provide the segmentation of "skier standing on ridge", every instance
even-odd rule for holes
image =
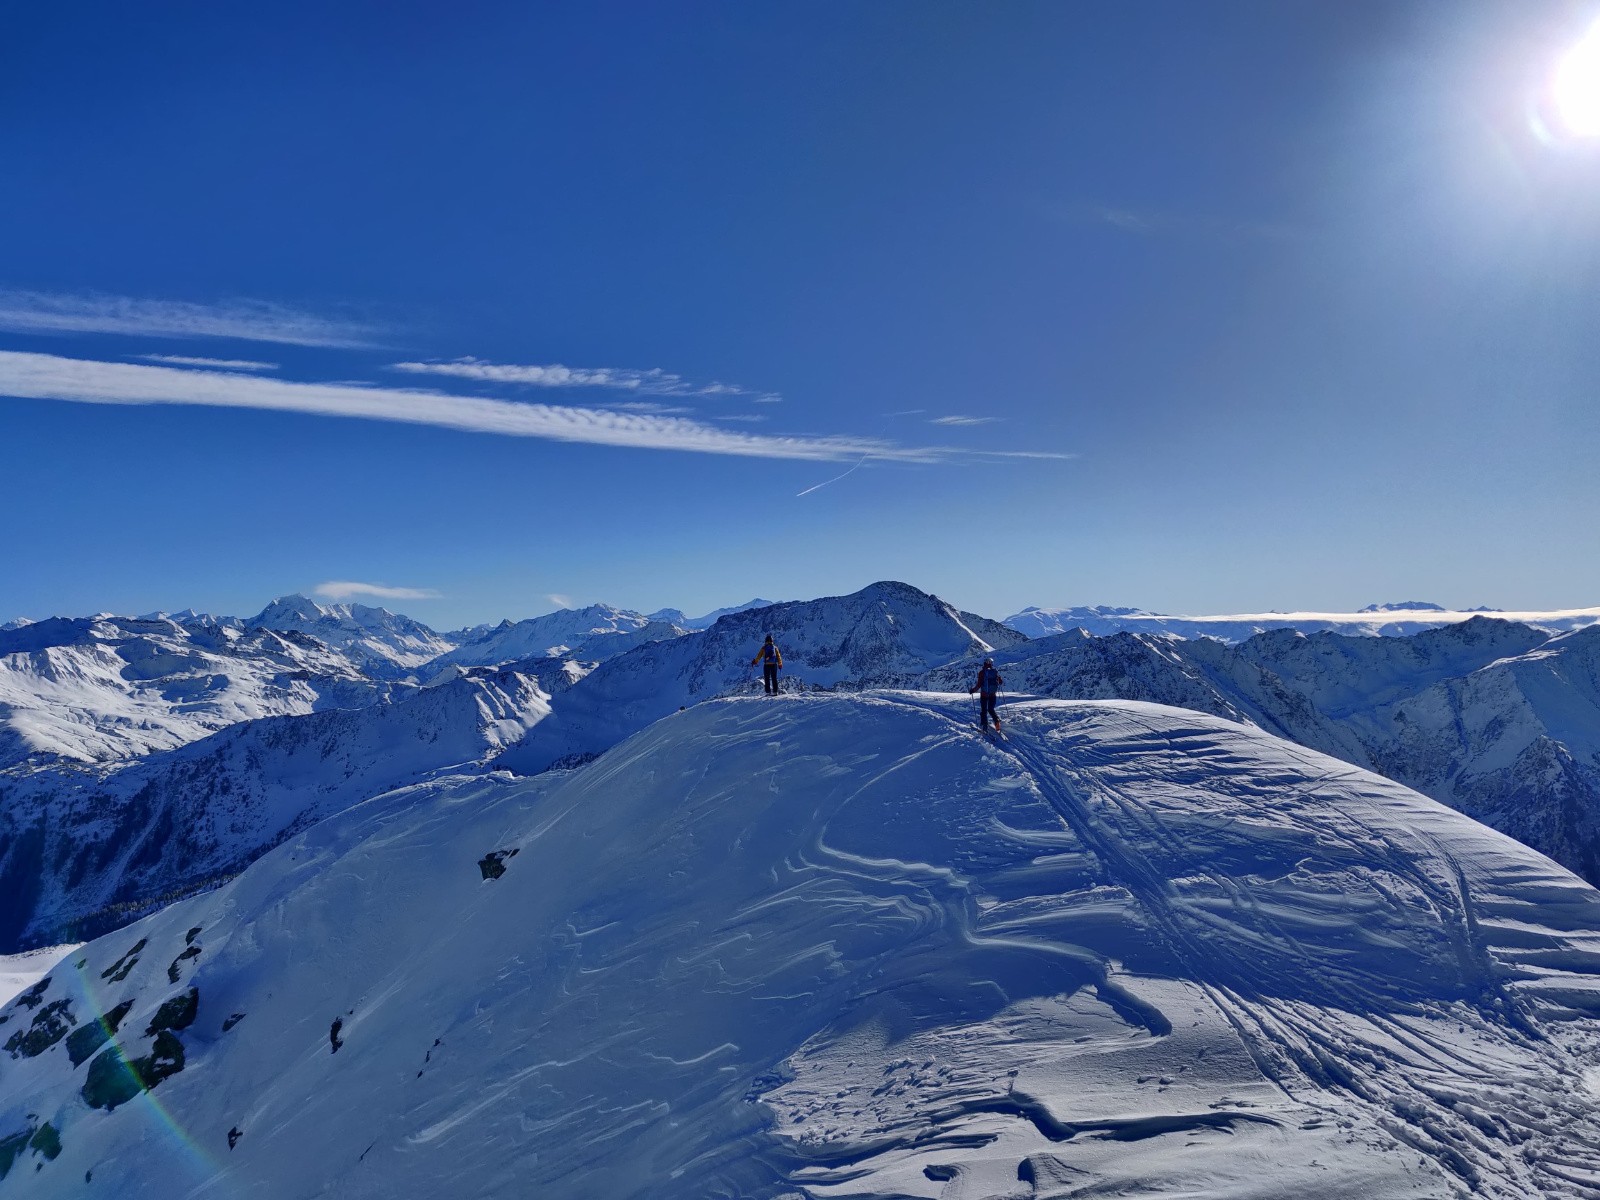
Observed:
[[[992,718],[995,731],[1000,732],[1000,724],[996,708],[997,693],[1003,681],[994,665],[993,657],[985,659],[974,684],[969,690],[969,695],[975,692],[979,693],[981,701],[979,724],[981,730],[987,728],[987,719]]]
[[[779,694],[778,673],[783,663],[781,653],[773,641],[772,635],[768,634],[761,649],[750,664],[761,662],[763,666],[763,681],[765,694],[774,695]]]

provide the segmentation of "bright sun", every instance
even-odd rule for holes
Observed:
[[[1571,134],[1581,137],[1600,137],[1600,24],[1597,24],[1582,41],[1567,54],[1557,68],[1552,87],[1554,102],[1563,122]]]

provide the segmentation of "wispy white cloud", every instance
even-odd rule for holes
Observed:
[[[974,426],[997,422],[998,418],[990,417],[977,417],[962,415],[950,415],[929,419],[931,424],[943,426]]]
[[[270,371],[279,369],[280,364],[253,360],[221,359],[202,357],[152,354],[132,356],[144,361],[173,366],[239,371]]]
[[[352,581],[327,581],[317,585],[313,592],[317,595],[338,602],[361,596],[392,600],[424,600],[440,598],[441,593],[433,590],[405,587],[393,587],[381,584]]]
[[[609,368],[571,368],[561,364],[533,365],[499,364],[470,357],[455,360],[434,362],[407,361],[391,364],[391,369],[412,374],[426,374],[488,382],[557,388],[595,387],[630,390],[674,391],[685,384],[681,377],[658,369],[640,370]]]
[[[969,453],[976,457],[991,457],[1029,459],[1060,461],[1076,460],[1082,456],[1075,453],[1069,453],[1042,451],[973,450]]]
[[[469,356],[446,361],[408,361],[391,364],[391,369],[412,374],[436,375],[492,383],[554,388],[604,388],[676,396],[742,396],[760,403],[772,403],[782,399],[776,393],[760,392],[721,382],[697,384],[680,375],[659,368],[641,369],[603,367],[595,368],[574,368],[559,364],[527,365],[495,363]]]
[[[574,601],[570,597],[563,594],[555,593],[546,594],[546,599],[560,609],[571,609],[576,607]]]
[[[609,408],[620,411],[661,415],[683,415],[693,413],[694,409],[690,407],[670,405],[648,401],[630,401],[628,402],[608,404]]]
[[[749,423],[759,423],[764,422],[768,419],[764,414],[754,413],[740,413],[738,414],[722,414],[714,416],[713,419],[726,422]]]
[[[0,351],[0,395],[81,403],[234,407],[419,424],[474,432],[623,447],[813,461],[848,461],[865,455],[900,462],[938,462],[962,453],[948,448],[907,446],[880,439],[849,436],[759,434],[719,427],[681,417],[518,402],[429,391],[295,382],[238,374],[79,359],[35,353]]]
[[[209,305],[180,301],[142,299],[93,293],[73,294],[0,290],[0,329],[29,333],[100,333],[173,338],[220,338],[319,347],[359,347],[372,345],[377,331],[368,325],[316,315],[261,301],[238,300]]]

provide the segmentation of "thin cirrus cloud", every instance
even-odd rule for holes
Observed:
[[[153,354],[133,356],[143,361],[163,365],[234,371],[271,371],[279,369],[280,364],[253,360],[229,359],[220,359],[203,357]]]
[[[29,399],[116,405],[176,405],[252,409],[417,424],[474,432],[608,446],[808,461],[849,461],[865,456],[878,460],[918,463],[943,461],[966,453],[949,448],[907,446],[881,439],[850,436],[762,434],[716,426],[677,416],[519,402],[430,391],[298,382],[226,372],[79,359],[28,352],[0,351],[0,395]]]
[[[327,581],[317,585],[313,594],[338,602],[361,596],[391,600],[427,600],[441,598],[441,593],[431,589],[392,586],[354,581]]]
[[[96,333],[151,337],[190,338],[221,338],[312,347],[353,348],[373,346],[377,330],[368,325],[316,315],[261,301],[240,300],[211,305],[180,301],[142,299],[93,293],[77,294],[0,290],[0,329],[26,333]]]
[[[391,364],[390,369],[412,374],[435,375],[483,382],[550,388],[600,388],[676,396],[742,396],[760,403],[773,403],[782,400],[776,393],[760,392],[721,382],[697,384],[680,375],[657,368],[641,369],[601,367],[597,368],[574,368],[559,364],[530,365],[496,363],[469,356],[457,359],[438,361],[408,361]]]
[[[1068,212],[1069,219],[1107,225],[1124,233],[1141,237],[1157,237],[1189,235],[1226,241],[1283,241],[1296,236],[1296,231],[1289,226],[1267,222],[1229,220],[1200,215],[1104,206],[1090,206]]]
[[[963,415],[950,415],[930,419],[930,423],[936,425],[958,427],[982,425],[995,422],[1000,418],[988,417],[978,417]]]
[[[629,412],[659,415],[684,415],[692,413],[695,409],[685,406],[669,405],[651,401],[630,401],[608,405],[614,410]]]

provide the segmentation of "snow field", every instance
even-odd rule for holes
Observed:
[[[1393,783],[1244,726],[1154,704],[1041,701],[1008,705],[1004,740],[978,734],[965,695],[874,694],[714,701],[665,718],[577,772],[443,779],[368,801],[289,840],[227,885],[91,943],[56,966],[40,1000],[67,998],[77,1025],[129,999],[119,1038],[129,1058],[149,1052],[148,1023],[173,996],[199,989],[183,1070],[109,1112],[88,1107],[63,1044],[0,1060],[0,1139],[34,1114],[60,1132],[60,1157],[19,1159],[0,1195],[82,1196],[84,1176],[119,1197],[902,1196],[1592,1196],[1599,1129],[1587,1080],[1600,1064],[1600,894],[1537,854]],[[13,1002],[4,1031],[31,1019]]]

